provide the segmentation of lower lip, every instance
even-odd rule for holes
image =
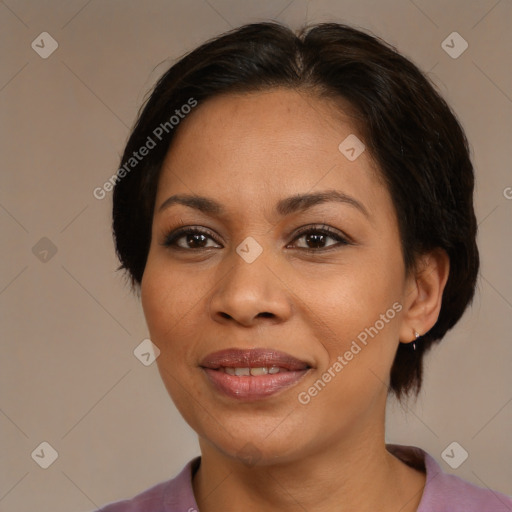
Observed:
[[[249,401],[260,400],[275,394],[294,385],[304,377],[308,370],[292,371],[281,372],[276,374],[271,374],[255,376],[232,376],[220,370],[215,370],[207,368],[203,368],[207,376],[215,389],[232,398],[240,400]]]

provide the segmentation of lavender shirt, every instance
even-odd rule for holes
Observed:
[[[426,471],[426,483],[417,512],[512,512],[512,498],[500,493],[488,489],[484,489],[467,482],[456,476],[444,473],[437,462],[430,455],[419,448],[409,446],[393,445],[387,445],[387,450],[408,464]],[[188,463],[176,477],[170,480],[159,483],[131,499],[108,504],[96,512],[199,512],[192,489],[192,478],[200,463],[200,457],[196,457]]]

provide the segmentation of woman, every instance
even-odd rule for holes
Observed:
[[[458,321],[473,297],[479,264],[473,198],[474,177],[465,134],[448,106],[416,67],[381,40],[344,25],[322,24],[304,29],[297,35],[280,24],[264,23],[245,26],[204,44],[180,60],[160,79],[140,115],[125,149],[114,192],[113,225],[118,256],[141,300],[152,341],[160,351],[157,362],[164,384],[182,416],[198,434],[201,453],[176,478],[159,484],[132,499],[105,506],[104,512],[266,510],[417,512],[512,511],[512,499],[444,474],[433,458],[418,448],[384,444],[384,417],[388,393],[402,398],[421,389],[423,356]]]

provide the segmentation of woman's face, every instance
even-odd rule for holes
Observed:
[[[297,459],[381,431],[392,362],[399,342],[409,285],[404,269],[396,217],[390,195],[377,176],[368,151],[361,151],[354,125],[327,100],[285,89],[216,97],[197,107],[182,123],[163,167],[156,198],[151,244],[141,287],[142,304],[152,340],[161,352],[157,362],[164,383],[181,414],[202,439],[225,454],[243,458],[250,455],[262,462]],[[210,203],[183,204],[170,196],[204,196]],[[201,233],[169,237],[182,227],[195,228]],[[290,200],[303,195],[310,199]]]

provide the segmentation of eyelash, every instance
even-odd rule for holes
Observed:
[[[342,235],[328,226],[322,225],[321,227],[315,226],[309,226],[299,229],[295,235],[294,242],[304,236],[312,233],[325,235],[339,242],[324,248],[315,249],[300,247],[300,250],[310,253],[317,253],[327,251],[347,245],[353,245],[353,242],[348,239],[348,237]],[[178,247],[175,242],[186,235],[195,234],[204,235],[211,238],[218,244],[220,244],[208,230],[196,228],[186,227],[177,230],[166,235],[165,239],[161,245],[175,250],[192,251],[204,251],[213,247],[191,248]]]

